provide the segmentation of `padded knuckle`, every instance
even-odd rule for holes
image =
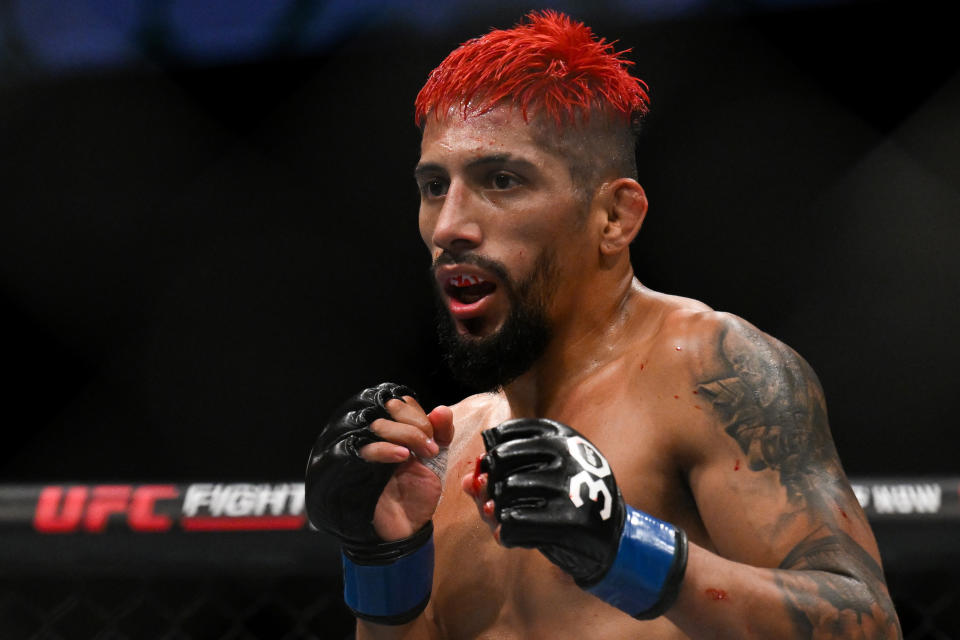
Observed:
[[[383,417],[385,411],[376,405],[372,405],[356,410],[352,411],[347,414],[346,419],[349,423],[358,427],[368,426],[379,417]]]
[[[377,404],[384,406],[390,399],[396,399],[403,402],[402,396],[407,395],[413,397],[414,393],[406,386],[394,383],[387,382],[381,384],[376,387],[372,388],[372,394]]]

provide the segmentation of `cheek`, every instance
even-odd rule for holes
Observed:
[[[429,250],[431,248],[431,242],[433,234],[433,230],[434,226],[429,216],[424,213],[421,208],[418,219],[418,226],[420,235],[422,240]]]
[[[545,254],[551,250],[541,244],[535,245],[527,244],[521,247],[518,247],[509,253],[509,257],[506,262],[511,278],[515,286],[521,282],[527,282],[531,280],[540,269],[540,262],[545,259]]]

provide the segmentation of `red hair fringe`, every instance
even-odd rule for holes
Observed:
[[[525,21],[508,30],[494,30],[483,36],[469,40],[456,49],[431,73],[415,102],[415,122],[422,127],[428,114],[433,111],[438,117],[457,106],[465,119],[470,113],[485,113],[509,97],[519,107],[526,121],[531,110],[542,110],[559,126],[575,123],[577,114],[588,120],[591,109],[598,108],[629,118],[647,113],[649,102],[646,83],[628,73],[627,68],[632,62],[622,57],[631,49],[616,52],[612,43],[596,38],[588,26],[552,9],[528,14]]]

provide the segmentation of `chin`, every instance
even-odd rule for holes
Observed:
[[[464,320],[453,320],[459,335],[463,340],[477,342],[495,337],[503,328],[503,321],[495,322],[490,319],[481,317]]]

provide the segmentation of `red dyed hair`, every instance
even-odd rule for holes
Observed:
[[[631,50],[616,52],[612,43],[596,38],[589,27],[553,10],[529,13],[525,21],[508,30],[494,30],[483,36],[468,41],[452,52],[430,75],[415,101],[415,120],[421,128],[431,110],[439,117],[455,107],[461,109],[464,119],[471,113],[485,113],[507,98],[520,108],[525,121],[531,110],[543,110],[559,127],[575,123],[577,114],[588,120],[591,110],[597,107],[614,115],[622,115],[625,121],[647,113],[649,102],[646,83],[628,73],[627,68],[632,62],[622,57]]]

